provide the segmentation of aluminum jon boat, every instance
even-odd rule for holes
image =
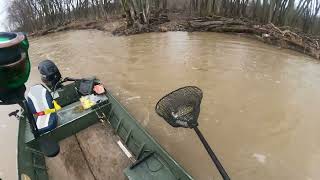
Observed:
[[[26,180],[46,180],[60,175],[55,174],[57,170],[50,168],[58,168],[55,164],[54,159],[60,156],[48,160],[41,151],[38,144],[41,139],[48,139],[58,142],[64,139],[72,136],[89,127],[99,123],[105,126],[105,131],[110,131],[112,128],[112,132],[106,132],[107,135],[103,134],[96,139],[96,141],[104,141],[103,138],[111,138],[108,142],[117,140],[117,144],[123,151],[122,155],[127,157],[133,162],[123,170],[126,177],[131,180],[188,180],[193,178],[154,140],[151,136],[137,121],[119,102],[109,91],[101,95],[97,96],[99,98],[98,103],[88,109],[84,110],[79,100],[80,96],[77,90],[79,89],[79,83],[76,81],[63,86],[57,90],[53,96],[62,108],[56,112],[57,117],[57,124],[55,128],[42,134],[36,138],[32,132],[32,128],[27,118],[26,111],[21,116],[19,122],[18,149],[18,169],[19,179]],[[98,179],[100,169],[109,169],[112,163],[107,161],[111,158],[112,154],[105,156],[108,152],[108,149],[104,149],[93,147],[88,147],[89,153],[92,148],[92,153],[100,153],[104,156],[95,155],[103,163],[85,161],[89,167],[91,173],[94,178]],[[79,172],[75,170],[76,175],[71,175],[68,177],[85,177],[89,175],[80,174],[88,171]],[[72,169],[77,168],[77,164],[72,167],[67,168]],[[72,166],[74,163],[67,162],[68,166]],[[98,167],[99,171],[93,170]],[[104,177],[106,173],[101,173]],[[46,164],[46,161],[52,161]],[[66,159],[72,160],[70,157]],[[82,158],[87,160],[87,157]],[[69,171],[68,174],[73,173]]]

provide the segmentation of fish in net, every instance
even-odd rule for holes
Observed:
[[[197,122],[200,111],[200,106],[203,95],[202,91],[200,88],[193,86],[188,86],[179,89],[170,93],[158,101],[155,109],[158,115],[165,119],[168,123],[174,127],[194,128],[194,127],[198,126],[198,122]]]

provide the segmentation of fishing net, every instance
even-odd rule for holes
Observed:
[[[197,87],[191,86],[187,86],[172,92],[161,99],[157,104],[155,109],[158,115],[165,119],[171,126],[175,127],[194,128],[199,124],[197,122],[200,111],[200,106],[203,95],[202,90]]]

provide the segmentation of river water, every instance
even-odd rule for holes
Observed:
[[[320,66],[319,61],[289,50],[284,50],[236,35],[232,35],[212,33],[188,33],[184,32],[154,33],[122,37],[113,37],[108,33],[92,30],[88,31],[74,31],[59,33],[31,40],[30,56],[33,64],[33,68],[29,85],[40,80],[37,70],[37,65],[41,60],[49,58],[56,62],[64,76],[81,77],[96,75],[120,100],[128,109],[169,153],[196,179],[205,180],[220,179],[218,172],[214,167],[196,135],[191,129],[173,129],[154,113],[154,106],[163,95],[182,86],[195,85],[201,88],[204,94],[199,121],[199,128],[207,139],[225,167],[232,179],[243,180],[253,179],[266,180],[274,179],[307,180],[315,180],[320,178],[320,153],[319,112],[318,108],[320,104]],[[15,145],[17,121],[6,118],[7,107],[1,107],[1,114],[4,120],[0,124],[0,131],[1,159],[0,174],[4,179],[13,179],[15,175]]]

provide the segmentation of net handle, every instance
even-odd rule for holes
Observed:
[[[219,172],[223,178],[225,180],[230,180],[230,178],[222,165],[215,154],[206,140],[199,129],[197,128],[199,127],[194,127],[194,129],[200,140],[204,146],[206,150],[211,158],[214,164],[217,168]]]

